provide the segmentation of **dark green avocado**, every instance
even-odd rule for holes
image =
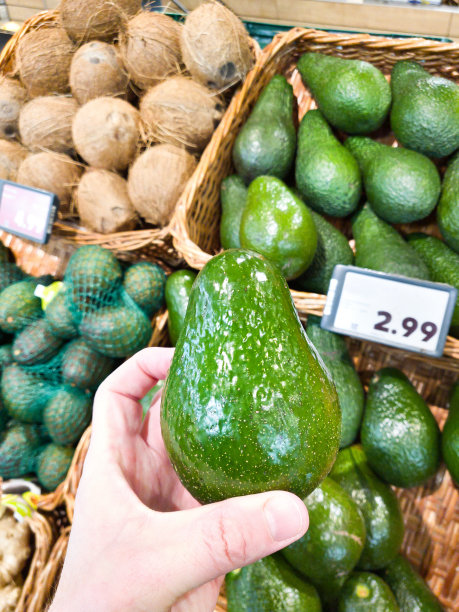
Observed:
[[[341,592],[338,608],[338,612],[400,612],[400,609],[392,592],[388,585],[378,576],[369,572],[356,572],[348,579]]]
[[[165,293],[168,312],[168,327],[169,335],[172,345],[175,346],[184,322],[189,300],[190,293],[197,274],[196,272],[189,270],[177,270],[170,275],[167,279]]]

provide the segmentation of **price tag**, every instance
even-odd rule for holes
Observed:
[[[0,228],[19,236],[44,245],[49,239],[59,204],[57,196],[52,193],[8,181],[0,180]]]
[[[337,265],[330,283],[322,320],[321,327],[335,332],[433,356],[441,356],[450,324],[457,297],[457,290],[449,285],[378,272],[351,266]]]

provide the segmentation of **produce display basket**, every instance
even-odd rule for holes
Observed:
[[[402,59],[416,60],[433,73],[459,82],[459,43],[445,43],[419,38],[388,38],[363,34],[332,34],[311,29],[295,28],[285,33],[278,34],[263,51],[240,89],[235,95],[205,151],[194,173],[188,182],[177,206],[173,230],[175,246],[178,252],[193,269],[201,269],[209,259],[221,249],[219,235],[220,215],[220,189],[222,180],[234,172],[232,164],[232,150],[237,135],[250,114],[262,90],[275,74],[284,74],[292,85],[298,102],[298,115],[300,120],[309,109],[316,107],[296,68],[297,61],[304,52],[317,52],[334,55],[347,59],[357,59],[369,61],[388,75],[396,62]],[[326,296],[314,294],[291,291],[299,313],[322,314]],[[449,337],[444,352],[447,357],[459,359],[459,340]],[[438,236],[437,225],[428,219],[411,226],[417,230]],[[337,220],[339,228],[349,233],[349,221]]]

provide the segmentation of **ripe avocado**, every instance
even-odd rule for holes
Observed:
[[[242,214],[246,204],[247,192],[247,188],[242,178],[237,175],[232,175],[222,180],[221,191],[221,204],[222,210],[220,226],[220,240],[223,249],[236,248],[240,248],[240,227]]]
[[[83,338],[77,338],[65,346],[62,352],[62,356],[61,369],[63,382],[68,385],[77,387],[83,390],[95,390],[112,371],[115,367],[115,361],[111,358],[103,355],[95,351],[89,347]]]
[[[166,275],[163,269],[157,264],[149,262],[140,262],[130,266],[125,273],[123,281],[123,286],[126,292],[140,309],[150,318],[163,306],[166,279]]]
[[[45,310],[45,318],[52,333],[64,339],[70,339],[75,337],[79,334],[77,328],[73,320],[71,311],[70,311],[65,293],[65,286],[59,291],[47,306]]]
[[[167,279],[165,293],[168,312],[168,327],[169,335],[172,345],[175,346],[184,322],[189,300],[190,292],[196,277],[197,273],[190,270],[179,270],[172,273]]]
[[[56,336],[52,333],[46,319],[42,318],[33,322],[18,333],[13,342],[12,351],[15,360],[22,365],[29,365],[48,362],[58,352],[63,343],[63,339]]]
[[[348,579],[341,592],[338,607],[338,612],[400,612],[400,609],[392,592],[388,585],[378,576],[369,572],[356,572]]]
[[[443,180],[442,191],[439,204],[437,210],[437,223],[445,241],[451,249],[459,253],[459,151],[451,160],[445,173]]]
[[[442,438],[442,451],[444,460],[453,480],[459,487],[459,383],[456,383],[452,390],[450,400],[449,413],[443,429]]]

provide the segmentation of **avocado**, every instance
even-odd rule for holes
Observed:
[[[249,117],[236,138],[232,152],[234,166],[238,175],[248,184],[255,178],[262,175],[270,175],[282,179],[288,176],[293,164],[296,146],[296,131],[293,119],[294,99],[292,87],[282,75],[275,75],[261,93]]]
[[[391,127],[399,143],[408,148],[419,152],[430,157],[444,157],[456,151],[459,147],[459,87],[451,80],[432,75],[416,62],[408,60],[401,60],[394,65],[391,75],[391,84],[393,100],[391,115]]]
[[[347,239],[343,234],[330,223],[320,215],[310,210],[317,232],[317,247],[312,262],[305,272],[299,277],[293,281],[293,287],[297,290],[322,294],[327,294],[330,281],[332,277],[335,266],[339,264],[346,265],[352,265],[354,262],[354,255]]]
[[[435,596],[431,591],[424,581],[412,567],[410,563],[401,555],[397,555],[380,573],[391,589],[394,594],[401,611],[402,612],[443,612],[443,608]]]
[[[70,447],[65,447],[50,443],[43,447],[37,458],[36,470],[38,479],[41,485],[46,489],[53,492],[57,487],[65,478],[71,463],[74,453],[74,449]]]
[[[361,430],[361,441],[369,464],[379,477],[395,486],[407,488],[417,486],[428,480],[438,470],[440,459],[440,432],[436,421],[427,405],[402,371],[392,368],[384,368],[375,373],[370,383]]]
[[[14,359],[12,353],[12,345],[6,344],[0,347],[0,375],[5,367],[13,363]]]
[[[309,513],[309,529],[304,536],[281,551],[286,560],[317,589],[323,601],[334,602],[347,577],[357,564],[363,549],[365,540],[365,522],[356,504],[340,485],[330,478],[326,478],[304,501]]]
[[[353,220],[352,229],[355,240],[355,265],[363,268],[420,279],[431,280],[428,268],[420,256],[402,237],[396,230],[377,216],[367,204],[363,209],[356,214]]]
[[[44,443],[44,437],[42,431],[35,425],[20,423],[13,423],[7,430],[0,434],[0,475],[3,479],[18,478],[27,474],[34,470],[37,449]]]
[[[59,445],[67,446],[77,442],[90,422],[91,418],[92,405],[92,401],[90,396],[79,389],[65,386],[60,386],[45,406],[43,413],[43,421],[47,431],[53,442]]]
[[[26,274],[14,263],[0,263],[0,293],[4,289],[12,284],[23,280],[26,278]]]
[[[1,391],[4,404],[10,414],[11,418],[28,423],[34,423],[42,421],[43,408],[55,389],[45,380],[17,364],[12,364],[3,369],[1,381]]]
[[[333,56],[310,52],[302,55],[298,62],[298,69],[305,84],[310,90],[317,103],[320,110],[330,124],[339,129],[350,134],[367,134],[381,127],[388,113],[391,102],[391,93],[389,84],[383,74],[372,64],[359,60],[348,60]]]
[[[443,458],[454,482],[459,486],[459,383],[456,383],[452,390],[450,400],[449,413],[443,429],[441,442]]]
[[[321,328],[321,318],[310,314],[307,321],[306,333],[320,355],[334,382],[338,396],[342,414],[340,448],[348,446],[353,443],[357,436],[362,417],[364,402],[364,392],[362,384],[349,355],[345,339],[339,335]]]
[[[343,588],[339,599],[338,612],[401,612],[394,595],[388,585],[378,575],[368,572],[354,572],[347,581]]]
[[[455,252],[459,253],[459,152],[451,160],[445,173],[443,179],[442,191],[439,204],[437,210],[437,222],[441,233],[445,241]]]
[[[73,319],[72,314],[69,308],[68,301],[65,292],[65,285],[60,290],[45,308],[45,318],[50,329],[54,335],[67,340],[75,337],[78,335],[78,331]]]
[[[451,328],[453,335],[459,335],[459,254],[452,250],[438,238],[421,233],[414,233],[407,236],[408,243],[418,254],[421,257],[428,269],[432,280],[441,283],[445,283],[454,287],[458,290],[458,294],[451,322]]]
[[[363,449],[360,445],[355,445],[340,451],[331,472],[330,477],[340,484],[357,504],[364,518],[366,529],[366,537],[364,549],[356,567],[365,570],[377,570],[387,565],[396,555],[399,551],[402,543],[404,532],[403,519],[397,497],[390,487],[384,483],[374,474],[369,465]]]
[[[10,419],[8,412],[3,404],[3,403],[0,397],[0,434],[5,430]]]
[[[172,273],[167,279],[165,293],[168,312],[168,327],[169,335],[172,345],[175,346],[184,322],[190,295],[191,289],[195,280],[197,273],[190,270],[179,270]]]
[[[222,209],[220,227],[220,240],[223,249],[240,248],[240,227],[242,214],[246,204],[247,192],[247,188],[242,178],[237,175],[232,175],[222,180],[221,191],[221,205]]]
[[[188,491],[203,504],[235,496],[280,489],[290,491],[303,498],[315,489],[330,471],[338,449],[341,419],[337,394],[328,373],[301,326],[287,286],[277,267],[258,253],[233,248],[211,259],[199,274],[192,288],[184,325],[177,344],[162,398],[161,427],[165,445],[177,474]]]
[[[83,390],[95,390],[103,381],[115,368],[116,361],[109,357],[103,355],[95,351],[87,344],[83,338],[77,338],[65,346],[62,355],[61,370],[63,382],[68,385],[77,387]]]
[[[124,275],[123,286],[126,292],[132,299],[137,306],[141,308],[146,315],[150,318],[164,305],[164,295],[166,279],[166,275],[163,269],[159,265],[149,262],[140,262],[129,267]]]
[[[263,255],[279,267],[286,279],[292,279],[301,275],[311,265],[317,246],[317,232],[313,219],[309,210],[299,197],[278,178],[267,176],[260,176],[250,184],[248,191],[246,205],[242,215],[240,231],[240,241],[243,248],[255,251]]]
[[[390,223],[410,223],[424,218],[430,214],[434,209],[440,196],[441,184],[440,176],[436,167],[430,159],[419,153],[399,147],[394,148],[375,141],[369,138],[356,136],[347,139],[345,145],[357,161],[362,172],[366,196],[374,212],[381,218]]]
[[[344,217],[355,211],[359,203],[362,189],[360,171],[356,161],[346,148],[337,140],[328,124],[319,110],[310,110],[304,116],[300,124],[298,135],[298,148],[295,169],[295,178],[297,187],[306,204],[318,212],[336,217]]]
[[[255,563],[229,573],[226,578],[227,612],[321,612],[322,608],[318,594],[314,587],[300,578],[279,555],[264,557]]]
[[[56,336],[52,333],[46,320],[43,318],[33,322],[18,333],[13,342],[12,351],[15,360],[22,365],[29,365],[48,362],[54,355],[57,354],[63,343],[63,339]]]
[[[24,280],[13,284],[5,288],[0,294],[0,326],[3,331],[7,333],[16,333],[35,320],[41,317],[43,313],[41,306],[41,300],[34,295],[36,284],[28,280]]]

